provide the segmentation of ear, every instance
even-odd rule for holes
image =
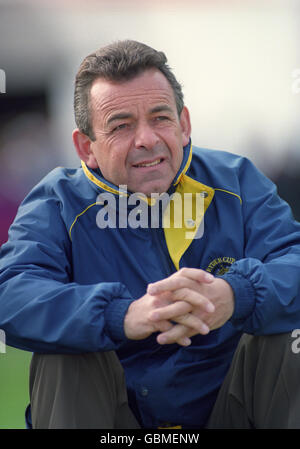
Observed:
[[[183,146],[187,145],[189,142],[191,134],[191,126],[190,115],[188,110],[187,107],[184,106],[181,113],[180,118],[180,123],[182,131],[182,136]]]
[[[93,153],[91,149],[91,146],[92,142],[88,136],[79,131],[79,129],[78,128],[73,131],[72,136],[74,145],[76,149],[78,155],[80,159],[86,163],[86,165],[93,169],[98,168],[98,164]]]

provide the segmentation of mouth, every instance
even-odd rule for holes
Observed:
[[[153,167],[159,165],[163,160],[163,158],[159,158],[152,161],[145,161],[137,164],[133,164],[133,167],[137,168],[148,167]]]

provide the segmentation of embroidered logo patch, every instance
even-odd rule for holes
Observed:
[[[217,275],[221,276],[227,272],[232,264],[236,261],[236,259],[232,257],[224,256],[223,257],[219,257],[212,260],[206,269],[206,271],[215,275]]]

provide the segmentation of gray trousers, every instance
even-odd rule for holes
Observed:
[[[300,354],[293,353],[291,333],[266,336],[254,336],[244,334],[240,341],[229,371],[221,388],[209,421],[208,428],[223,429],[300,429]]]
[[[30,398],[32,425],[34,429],[131,429],[140,428],[128,405],[127,394],[123,369],[115,353],[110,351],[101,353],[91,353],[75,355],[57,354],[33,354],[30,369]]]
[[[51,355],[33,354],[30,372],[30,397],[33,428],[62,428],[73,429],[77,428],[114,429],[133,429],[139,427],[128,405],[123,369],[114,352],[74,355]],[[207,427],[213,429],[219,428],[228,429],[255,428],[300,428],[300,354],[294,354],[291,348],[292,342],[290,334],[283,334],[255,337],[244,334],[239,344],[229,371],[220,390]]]

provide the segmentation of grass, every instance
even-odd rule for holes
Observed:
[[[0,353],[0,429],[25,429],[25,409],[29,402],[29,367],[32,354],[30,353],[6,346],[6,353]]]

